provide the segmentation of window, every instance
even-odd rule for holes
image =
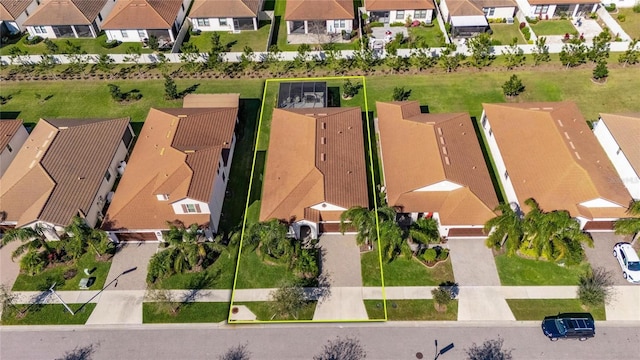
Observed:
[[[128,38],[128,34],[126,30],[121,30],[121,36],[124,38]]]
[[[486,128],[487,118],[485,117],[483,117],[481,122],[482,122],[483,129],[485,126]]]
[[[146,31],[144,30],[138,30],[137,33],[138,31],[138,35],[142,40],[142,38],[146,38],[147,36]]]
[[[25,13],[28,18],[30,15],[27,9],[26,11],[25,9]]]
[[[127,148],[127,150],[130,146],[132,142],[133,136],[129,127],[127,127],[123,135],[123,136],[122,140]]]
[[[201,212],[199,204],[184,204],[183,203],[182,208],[185,213],[199,213]]]
[[[183,12],[185,10],[184,6],[184,2],[182,5],[181,3],[181,8]]]
[[[34,26],[34,31],[38,34],[45,34],[47,32],[45,27],[43,26]]]
[[[534,9],[534,13],[537,14],[545,14],[548,12],[549,6],[550,5],[537,5]]]
[[[165,201],[169,200],[169,196],[166,194],[157,194],[156,197],[157,195],[157,200],[161,201]]]
[[[226,26],[228,25],[227,20],[226,18],[220,18],[219,21],[219,25],[222,26]]]
[[[223,171],[222,176],[223,182],[226,181],[225,173]]]
[[[616,153],[616,155],[619,155],[621,151],[621,147],[620,149],[619,147]]]
[[[426,19],[427,17],[427,10],[415,10],[414,14],[414,18],[417,19]]]
[[[107,168],[107,170],[104,177],[106,181],[109,181],[111,178],[111,174],[109,170]]]
[[[400,10],[396,11],[396,19],[399,20],[404,20],[405,15],[405,11],[403,10]]]
[[[483,9],[485,16],[489,17],[494,15],[495,13],[495,8],[483,8]]]
[[[7,143],[6,149],[10,152],[12,152],[12,147],[8,144]]]
[[[492,129],[489,129],[489,136],[492,137]]]
[[[509,178],[509,175],[507,171],[505,171],[504,174],[504,178],[507,179]]]
[[[98,15],[98,20],[100,21],[104,20],[103,19],[100,13]]]
[[[210,26],[210,22],[208,18],[198,18],[197,21],[198,26]]]

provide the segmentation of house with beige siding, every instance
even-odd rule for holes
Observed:
[[[38,0],[42,2],[26,20],[24,24],[30,35],[46,38],[93,38],[97,37],[101,30],[104,21],[114,7],[114,0]]]
[[[353,30],[355,17],[354,8],[354,4],[352,0],[287,0],[284,18],[286,22],[287,34],[340,34],[343,30],[349,33]]]
[[[0,178],[2,176],[19,151],[29,135],[22,121],[18,119],[12,120],[0,120]]]
[[[440,10],[444,20],[451,25],[451,34],[454,36],[473,36],[490,30],[489,21],[495,19],[506,20],[507,23],[513,23],[515,15],[518,9],[517,3],[513,0],[442,0],[440,4]]]
[[[600,1],[596,0],[515,0],[518,2],[518,6],[525,16],[532,17],[536,17],[542,19],[558,18],[564,16],[571,18],[583,17],[595,12],[598,8]]]
[[[23,25],[26,20],[36,9],[40,3],[40,0],[0,0],[0,34],[5,35],[6,33],[13,34],[20,33],[26,29]]]
[[[407,20],[416,21],[423,23],[431,23],[434,16],[435,5],[432,0],[366,0],[364,3],[369,22],[380,22],[384,24],[388,24],[396,22],[406,22]]]
[[[259,14],[262,9],[263,4],[263,0],[220,0],[216,1],[206,0],[195,0],[189,15],[192,25],[192,29],[203,31],[224,31],[237,32],[249,30],[257,30],[259,25]]]

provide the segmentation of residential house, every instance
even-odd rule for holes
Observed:
[[[593,123],[593,132],[600,144],[611,161],[624,185],[634,199],[640,200],[640,140],[640,113],[630,114],[603,114],[600,114],[599,121]]]
[[[29,135],[21,120],[15,119],[17,120],[0,120],[0,177],[4,174],[10,164],[16,156],[21,147],[24,143]]]
[[[604,230],[611,231],[614,221],[624,216],[632,197],[620,181],[613,165],[600,146],[575,103],[571,102],[547,102],[543,103],[498,104],[483,104],[484,111],[481,120],[481,127],[487,139],[497,170],[497,175],[502,184],[507,200],[516,207],[521,208],[525,200],[533,197],[543,211],[565,210],[580,222],[582,228],[590,231]]]
[[[0,0],[0,34],[5,35],[6,33],[11,34],[19,33],[25,30],[23,25],[26,19],[33,13],[40,3],[40,0]]]
[[[189,94],[184,99],[183,108],[159,109],[151,108],[146,119],[136,144],[108,210],[102,228],[107,231],[112,241],[164,241],[164,232],[169,229],[168,222],[178,222],[187,225],[198,224],[208,238],[218,230],[236,142],[235,128],[238,120],[239,94]]]
[[[361,109],[354,107],[348,108],[318,108],[274,109],[271,124],[269,145],[265,168],[261,200],[260,221],[267,221],[274,218],[290,224],[290,235],[300,239],[308,237],[315,238],[321,233],[338,232],[341,214],[353,206],[369,207]]]
[[[63,228],[71,223],[73,216],[81,216],[89,226],[94,227],[100,222],[107,195],[111,190],[116,180],[118,166],[126,157],[134,135],[129,123],[129,118],[117,119],[40,119],[8,168],[1,179],[0,202],[4,217],[0,226],[16,228],[42,226],[46,237],[51,240],[58,240]]]
[[[173,43],[185,18],[188,9],[192,0],[117,0],[113,10],[102,26],[109,40],[116,40],[124,42],[140,42],[153,36],[159,39],[161,45],[167,43]]]
[[[543,19],[557,18],[564,15],[570,18],[575,18],[585,16],[597,10],[600,3],[600,0],[517,0],[518,6],[524,15],[530,17],[537,17]]]
[[[513,19],[518,9],[515,0],[442,0],[440,7],[441,13],[446,22],[451,25],[451,34],[454,36],[473,36],[490,30],[489,21],[492,19],[504,19],[508,23],[513,23]]]
[[[259,25],[259,12],[262,10],[263,0],[220,0],[216,1],[206,0],[195,0],[189,15],[194,30],[209,31],[228,31],[235,32],[247,30],[257,30]]]
[[[33,13],[28,17],[24,23],[29,34],[33,36],[39,36],[45,38],[96,38],[100,32],[103,21],[109,14],[114,6],[113,0],[38,0],[42,2]]]
[[[381,154],[384,173],[384,184],[388,204],[398,209],[400,219],[411,218],[412,222],[422,217],[432,217],[438,221],[440,235],[450,237],[481,237],[486,236],[483,231],[484,225],[488,220],[496,216],[493,210],[498,206],[498,200],[471,120],[468,113],[427,114],[422,112],[418,101],[407,101],[403,102],[376,102]]]
[[[340,34],[343,30],[349,33],[353,30],[353,23],[355,18],[354,11],[354,5],[352,0],[287,0],[284,19],[287,26],[287,34]]]
[[[435,6],[432,0],[365,0],[366,13],[370,22],[379,22],[386,24],[397,22],[405,22],[408,20],[415,21],[419,21],[423,23],[431,23],[433,18],[433,13]]]

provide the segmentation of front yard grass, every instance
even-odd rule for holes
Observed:
[[[270,26],[272,24],[268,21],[260,21],[258,29],[257,31],[250,30],[242,31],[236,34],[226,31],[220,31],[216,32],[220,35],[221,44],[226,47],[228,52],[242,52],[246,46],[250,47],[254,52],[263,52],[267,50],[268,46]],[[200,52],[206,52],[210,51],[212,46],[211,41],[212,32],[203,32],[199,35],[189,35],[189,39],[185,43],[191,43],[197,46]]]
[[[386,300],[388,321],[457,321],[458,300],[453,300],[448,304],[446,312],[438,312],[435,308],[433,299],[422,299],[418,300]],[[382,305],[382,300],[364,300],[365,306],[370,320],[380,319],[384,319],[384,309]]]
[[[612,17],[614,17],[626,33],[633,39],[640,39],[640,13],[635,13],[632,8],[618,8],[618,14],[611,14]],[[626,21],[621,21],[616,18],[620,15],[624,15]]]
[[[538,320],[542,320],[546,316],[555,315],[559,313],[567,313],[590,312],[595,320],[606,320],[606,313],[604,304],[593,308],[584,309],[579,299],[506,299],[509,306],[517,321]]]
[[[232,255],[227,251],[224,251],[216,261],[204,271],[198,272],[178,273],[157,282],[157,287],[164,289],[232,289],[236,263],[236,257]]]
[[[73,315],[66,310],[65,307],[61,304],[31,305],[27,313],[24,317],[19,319],[15,317],[17,310],[11,309],[2,313],[2,325],[80,325],[85,324],[95,307],[96,303],[88,303],[78,312]],[[75,311],[83,304],[68,304],[71,309]],[[27,305],[19,305],[22,306],[29,306]]]
[[[95,38],[81,38],[83,39],[74,38],[51,39],[58,47],[57,53],[62,54],[67,47],[66,42],[68,40],[75,45],[79,45],[83,51],[89,54],[125,54],[128,48],[133,47],[140,50],[141,54],[151,53],[155,52],[149,48],[142,48],[142,44],[139,42],[122,43],[114,48],[105,48],[100,44],[106,39],[106,35],[102,34]],[[49,53],[46,46],[43,41],[33,45],[27,45],[22,41],[29,35],[25,34],[20,39],[15,39],[0,47],[0,55],[10,55],[11,49],[15,47],[19,48],[25,51],[29,54],[34,55]]]
[[[519,29],[519,23],[513,23],[515,24],[491,23],[490,27],[493,32],[491,36],[492,39],[498,41],[503,45],[510,45],[515,37],[517,44],[525,44],[527,43]]]
[[[246,248],[241,254],[238,266],[239,266],[236,281],[236,289],[265,288],[277,288],[284,281],[294,281],[296,278],[292,271],[288,269],[285,264],[275,264],[273,265],[264,263],[258,256],[256,252]]]
[[[581,264],[573,266],[560,266],[552,262],[540,260],[538,261],[514,256],[498,255],[495,258],[497,268],[500,279],[503,286],[530,286],[553,285],[565,285],[574,286],[578,285],[580,275],[584,274],[590,267],[589,263],[584,262]]]
[[[53,283],[57,283],[55,289],[59,291],[66,290],[79,290],[79,283],[82,278],[91,277],[96,277],[94,284],[87,290],[99,290],[103,287],[111,265],[111,261],[97,261],[94,252],[88,252],[78,259],[76,263],[61,264],[47,269],[41,273],[34,276],[30,276],[23,273],[19,274],[12,289],[14,291],[43,291],[48,290]],[[73,269],[77,271],[74,277],[67,280],[64,279],[64,273]],[[85,267],[87,269],[96,269],[88,277],[84,272]]]
[[[275,314],[271,307],[271,302],[265,301],[260,301],[256,302],[246,302],[234,303],[233,306],[243,305],[256,315],[258,321],[269,321],[292,320],[313,320],[313,317],[317,303],[317,301],[311,301],[305,305],[303,309],[298,313],[297,318],[293,317],[274,316]]]
[[[182,304],[179,311],[176,315],[172,315],[164,311],[159,311],[157,304],[152,302],[145,302],[143,305],[143,323],[218,323],[226,320],[229,312],[229,304],[225,302],[195,302]]]
[[[577,31],[573,24],[568,20],[542,20],[534,24],[530,24],[533,31],[537,36],[560,35],[564,35],[567,33],[572,34]]]
[[[441,283],[447,281],[454,281],[454,277],[450,259],[440,263],[432,268],[428,268],[414,258],[407,259],[403,257],[399,257],[389,263],[383,261],[384,286],[437,286]],[[362,270],[363,286],[381,286],[381,280],[378,253],[377,248],[361,255],[361,266]]]

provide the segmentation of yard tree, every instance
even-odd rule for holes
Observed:
[[[205,64],[208,69],[218,69],[224,65],[223,60],[223,56],[226,49],[224,45],[222,45],[220,38],[220,34],[217,32],[213,32],[211,36],[211,48],[207,54],[207,60]]]
[[[544,62],[550,62],[549,47],[546,43],[546,37],[538,37],[535,43],[535,47],[533,49],[533,57],[535,65],[539,65]]]
[[[524,51],[517,45],[517,40],[518,39],[514,38],[511,44],[507,49],[502,51],[503,56],[504,54],[506,64],[508,69],[512,69],[520,66],[524,63],[525,59]]]
[[[246,344],[241,344],[234,346],[230,348],[222,355],[218,357],[218,360],[249,360],[251,355],[247,348],[249,346],[245,343]]]
[[[323,348],[319,354],[314,356],[312,360],[361,360],[366,358],[366,352],[358,339],[348,337],[344,338],[336,337],[336,339],[330,340],[323,347]]]
[[[55,54],[57,54],[59,50],[58,44],[54,42],[50,39],[46,38],[42,41],[45,45],[48,53]]]
[[[611,272],[601,267],[597,267],[580,276],[578,290],[578,297],[585,306],[600,306],[609,303],[609,302],[614,294],[612,286],[614,285]]]
[[[191,43],[186,43],[182,45],[180,58],[182,62],[184,62],[183,66],[188,73],[194,73],[198,70],[199,66],[198,60],[201,56],[198,48],[195,44]]]
[[[137,71],[139,76],[141,76],[141,74],[142,64],[140,63],[141,59],[141,50],[139,46],[129,46],[126,50],[126,56],[124,57],[124,61],[126,62],[133,63],[134,67]]]
[[[431,292],[434,302],[436,306],[436,310],[439,312],[443,312],[447,310],[447,305],[453,300],[451,290],[445,286],[439,286],[438,288],[434,288]]]
[[[431,50],[428,45],[424,48],[417,48],[411,50],[411,54],[410,61],[411,65],[421,71],[428,68],[432,68],[436,64],[437,60],[436,58],[430,55]]]
[[[343,234],[350,227],[357,231],[356,240],[359,245],[367,243],[368,244],[376,240],[377,240],[377,225],[375,212],[365,207],[356,206],[349,209],[341,214],[340,221],[340,230]]]
[[[56,58],[52,55],[44,53],[41,57],[40,61],[36,65],[36,71],[43,73],[48,74],[55,78],[57,77],[55,70],[56,66],[58,62]]]
[[[497,338],[499,339],[487,340],[481,345],[473,343],[471,347],[465,350],[467,356],[467,360],[513,360],[512,349],[503,349],[504,340],[501,338]]]
[[[634,235],[636,239],[640,233],[640,200],[636,200],[631,202],[627,210],[629,217],[617,220],[614,224],[614,227],[616,234],[629,235]]]
[[[254,56],[255,58],[255,54],[252,48],[248,46],[245,46],[242,53],[239,57],[239,61],[241,68],[243,71],[249,67],[249,65],[255,61]]]
[[[515,254],[521,244],[523,233],[523,222],[521,216],[514,210],[510,204],[506,203],[501,203],[496,207],[495,212],[499,212],[500,214],[486,222],[484,228],[485,233],[489,234],[486,240],[486,245],[491,248],[498,249],[504,248],[508,256]]]
[[[115,66],[114,64],[114,60],[110,55],[106,54],[102,54],[97,57],[95,67],[98,70],[106,74],[110,75]]]
[[[74,216],[70,224],[65,227],[65,235],[61,240],[66,253],[73,259],[77,259],[88,251],[94,252],[96,256],[100,257],[110,250],[114,250],[114,244],[110,241],[106,232],[100,229],[95,229],[91,227],[79,216]]]
[[[320,254],[317,244],[317,240],[312,240],[303,246],[300,241],[295,241],[293,244],[294,250],[289,264],[300,278],[311,279],[318,277],[320,271],[318,262]]]
[[[559,56],[560,56],[560,60],[563,66],[567,68],[574,67],[586,63],[587,59],[587,49],[584,44],[580,43],[568,43],[563,46]]]
[[[293,318],[297,320],[299,311],[303,309],[307,302],[303,287],[299,284],[295,282],[284,282],[279,287],[272,291],[269,295],[272,310],[274,313],[273,317],[278,317],[286,319]]]
[[[446,72],[452,72],[456,70],[460,65],[463,59],[464,59],[464,55],[457,52],[457,47],[454,43],[446,44],[445,45],[439,56],[439,62],[442,68],[446,70]]]
[[[12,254],[12,260],[14,260],[30,250],[35,250],[44,252],[45,254],[52,250],[45,236],[45,231],[44,227],[40,225],[37,225],[32,228],[31,227],[17,228],[6,231],[0,243],[0,248],[5,246],[10,243],[16,241],[20,241],[21,245],[16,248]]]
[[[84,51],[80,45],[72,43],[70,40],[65,40],[65,49],[64,51],[67,55],[69,62],[68,70],[73,73],[80,73],[84,75],[84,71],[86,67],[87,63],[86,51]]]
[[[146,292],[145,296],[145,300],[152,303],[154,308],[157,313],[165,313],[174,316],[178,314],[181,308],[182,304],[170,290],[161,288],[157,285],[153,285],[150,290]]]
[[[506,96],[510,97],[514,97],[518,95],[523,91],[525,87],[520,79],[514,73],[502,86],[503,92]]]
[[[640,49],[638,46],[638,39],[633,39],[630,43],[628,48],[623,54],[619,56],[619,63],[626,67],[626,65],[632,65],[637,64],[640,60]]]
[[[167,74],[167,65],[169,61],[169,60],[164,53],[159,52],[155,54],[155,61],[156,65],[160,70],[163,75]]]
[[[385,58],[385,64],[391,68],[394,72],[398,72],[407,68],[407,60],[404,56],[399,56],[396,49],[389,49]]]
[[[379,61],[373,53],[371,49],[367,47],[364,47],[360,49],[353,52],[353,58],[354,66],[359,69],[367,73],[372,70],[373,67],[376,66]]]
[[[291,239],[287,238],[288,227],[275,218],[267,221],[252,224],[247,228],[243,241],[244,245],[259,250],[261,259],[265,260],[269,257],[275,260],[284,260],[288,262],[293,254],[295,249],[292,243]]]
[[[350,99],[354,97],[358,92],[361,87],[361,83],[352,83],[350,79],[346,79],[343,85],[343,98],[346,99]]]
[[[438,223],[436,219],[430,218],[419,218],[409,226],[408,234],[412,240],[412,241],[420,243],[425,245],[438,242],[440,239],[440,235],[438,229]]]
[[[159,49],[159,40],[156,35],[151,35],[150,37],[149,35],[148,44],[149,48],[155,51]]]
[[[379,223],[379,242],[381,247],[381,251],[383,259],[390,263],[400,255],[404,255],[406,258],[410,258],[412,254],[410,247],[403,235],[403,231],[395,221],[383,221]]]
[[[597,64],[592,73],[594,79],[597,80],[602,80],[607,78],[609,73],[607,66],[606,60],[602,60],[597,63]]]
[[[392,96],[392,100],[395,101],[407,101],[409,98],[411,94],[411,89],[407,89],[406,90],[404,86],[400,87],[394,87]]]
[[[293,67],[297,69],[303,69],[307,72],[311,71],[312,63],[312,57],[310,53],[311,49],[310,45],[306,44],[301,44],[298,48],[297,53],[293,61]]]
[[[325,54],[325,63],[328,68],[334,73],[338,75],[342,75],[345,71],[345,62],[342,57],[342,53],[340,50],[336,50],[334,46],[326,47]]]
[[[492,54],[491,38],[488,33],[481,33],[467,40],[467,46],[471,54],[470,59],[473,66],[480,68],[490,65],[494,58]]]
[[[605,61],[609,57],[609,53],[610,47],[609,43],[611,40],[611,36],[608,30],[603,30],[600,34],[593,38],[592,47],[588,50],[587,55],[590,61],[595,63],[599,63]]]
[[[25,50],[21,48],[17,47],[13,47],[9,49],[9,51],[10,56],[9,57],[11,66],[12,65],[22,65],[24,66],[29,65],[28,56],[28,52]]]

